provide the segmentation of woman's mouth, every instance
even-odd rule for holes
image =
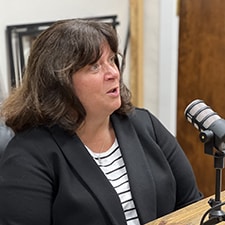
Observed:
[[[120,93],[119,94],[119,89],[120,88],[116,87],[111,89],[107,92],[107,95],[109,95],[113,97],[117,97]]]

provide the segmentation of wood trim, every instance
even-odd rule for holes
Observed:
[[[130,44],[131,48],[130,53],[130,89],[132,93],[132,101],[135,106],[142,107],[143,105],[143,0],[130,0]]]

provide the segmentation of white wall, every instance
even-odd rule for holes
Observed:
[[[172,133],[176,134],[176,109],[177,61],[178,23],[178,19],[176,15],[176,4],[177,0],[144,0],[144,91],[144,106],[154,113]],[[5,33],[5,29],[7,25],[21,24],[52,21],[61,19],[79,17],[101,16],[114,14],[118,15],[118,19],[120,23],[118,30],[120,38],[120,49],[123,50],[127,31],[129,14],[129,0],[47,0],[0,0],[0,85],[4,87],[4,91],[8,94],[9,80],[9,69],[8,64]],[[129,76],[129,58],[127,55],[127,66],[124,75],[124,79],[128,86]]]
[[[159,43],[160,41],[159,52],[159,95],[158,116],[164,124],[173,134],[176,134],[177,105],[177,76],[178,60],[178,56],[179,18],[177,15],[177,0],[162,0],[160,7],[160,36]]]
[[[159,95],[158,91],[159,85],[159,36],[160,15],[160,11],[159,5],[160,1],[156,0],[145,0],[144,3],[144,106],[150,109],[153,114],[158,115],[158,109]]]
[[[178,51],[178,38],[179,18],[177,15],[177,0],[145,0],[144,15],[144,82],[144,105],[152,111],[174,135],[176,135],[177,89],[177,73]]]

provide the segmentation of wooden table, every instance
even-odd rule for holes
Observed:
[[[209,206],[208,202],[210,198],[215,199],[215,196],[210,196],[188,206],[169,214],[150,222],[145,225],[199,225],[202,217],[205,212],[209,209],[210,209],[210,204]],[[224,191],[222,192],[221,193],[221,201],[225,201],[225,191]],[[225,224],[225,222],[221,222],[220,225]],[[208,216],[204,219],[208,221]]]

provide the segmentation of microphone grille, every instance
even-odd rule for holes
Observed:
[[[221,119],[216,112],[213,111],[210,107],[205,104],[203,100],[197,99],[196,99],[187,106],[184,112],[184,114],[188,121],[194,125],[198,130],[205,130],[214,122],[219,119]]]

